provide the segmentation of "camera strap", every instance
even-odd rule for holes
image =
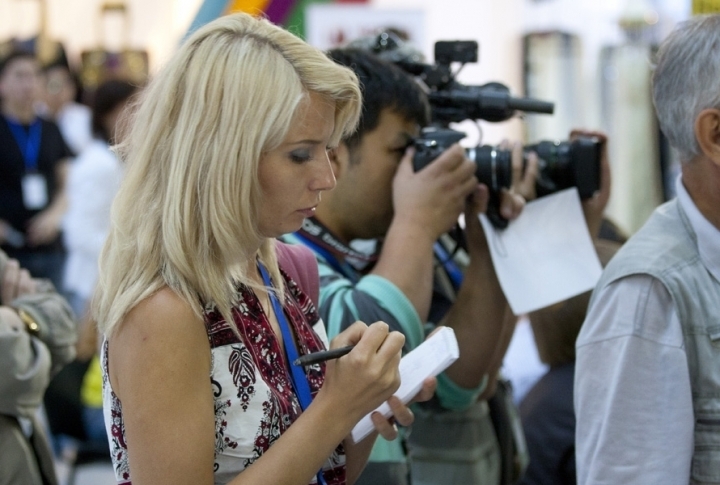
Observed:
[[[349,263],[354,260],[366,263],[374,262],[378,259],[376,255],[370,255],[354,250],[342,242],[335,236],[321,223],[315,217],[305,219],[302,226],[295,234],[299,238],[308,246],[321,256],[337,271],[352,280],[357,280],[356,274],[357,270]]]

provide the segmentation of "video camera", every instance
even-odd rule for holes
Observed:
[[[478,62],[478,44],[474,41],[439,41],[435,43],[435,65],[422,63],[422,56],[408,49],[406,44],[391,32],[383,32],[377,36],[370,50],[413,75],[425,85],[431,108],[431,126],[425,129],[414,141],[416,151],[413,163],[416,171],[427,165],[453,144],[464,138],[466,134],[448,128],[449,123],[480,119],[491,122],[507,121],[518,111],[553,114],[555,104],[534,99],[513,97],[505,85],[493,82],[478,86],[467,86],[456,81],[457,72],[452,72],[452,63],[464,64]],[[601,145],[597,139],[585,137],[563,142],[544,141],[524,147],[525,159],[530,151],[535,151],[539,159],[539,171],[536,183],[536,194],[541,197],[572,186],[578,187],[581,198],[589,198],[599,188]],[[476,178],[490,189],[491,198],[488,216],[496,227],[505,227],[508,222],[499,215],[499,194],[502,188],[509,188],[512,183],[511,151],[484,145],[466,149],[466,155],[476,163]]]
[[[479,86],[467,86],[456,81],[457,72],[453,73],[451,69],[452,62],[463,64],[478,62],[478,44],[474,41],[437,41],[435,45],[435,64],[431,65],[405,60],[399,60],[394,63],[420,80],[428,87],[428,98],[432,109],[431,116],[432,123],[445,127],[451,122],[459,122],[470,119],[480,119],[492,122],[498,122],[510,119],[518,111],[553,114],[555,104],[529,98],[518,98],[511,96],[508,88],[503,84],[492,82]]]

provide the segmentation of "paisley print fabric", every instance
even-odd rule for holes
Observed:
[[[212,353],[212,368],[209,388],[213,394],[215,411],[215,449],[214,472],[216,485],[227,483],[258,459],[280,437],[302,412],[294,390],[285,354],[255,294],[245,287],[237,287],[237,303],[233,309],[233,322],[226,322],[212,305],[206,306],[204,320]],[[314,330],[312,326],[323,325],[312,302],[283,271],[286,287],[285,315],[296,337],[296,345],[300,355],[324,349],[326,345]],[[113,392],[108,377],[107,341],[103,346],[103,386],[105,417],[117,482],[124,485],[132,483],[122,416],[122,404]],[[345,454],[341,444],[323,466],[323,475],[328,485],[345,484]],[[324,363],[305,368],[313,398],[323,384]],[[238,338],[233,326],[238,330],[243,339]]]

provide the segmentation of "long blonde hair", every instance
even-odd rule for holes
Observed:
[[[205,304],[214,304],[226,319],[230,318],[237,283],[255,287],[247,272],[247,262],[259,256],[277,285],[281,285],[273,241],[263,237],[258,231],[257,210],[260,194],[257,173],[262,154],[279,146],[285,137],[300,103],[313,91],[336,103],[335,130],[330,141],[334,145],[354,130],[360,116],[361,98],[356,76],[298,38],[264,19],[236,13],[219,19],[194,32],[145,91],[132,118],[131,132],[117,152],[127,163],[127,173],[113,204],[111,229],[100,259],[100,278],[92,309],[101,330],[109,337],[130,309],[166,285],[186,300],[200,316]]]

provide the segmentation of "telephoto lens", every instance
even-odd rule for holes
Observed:
[[[512,175],[511,152],[491,146],[485,145],[465,149],[466,157],[476,164],[475,175],[479,182],[487,185],[491,193],[499,193],[502,188],[509,188],[512,183]],[[419,171],[438,157],[452,145],[465,137],[464,133],[450,129],[427,128],[422,131],[421,135],[414,140],[415,153],[413,161],[414,171]]]
[[[526,166],[530,152],[535,152],[538,157],[538,173],[535,186],[537,198],[547,195],[572,187],[577,187],[581,199],[590,198],[600,187],[600,165],[602,145],[597,137],[579,137],[571,141],[543,141],[523,147],[524,157],[523,173]],[[492,167],[498,165],[501,169],[493,169],[489,177],[499,173],[506,166],[511,166],[511,151],[485,145],[476,148],[477,158],[476,162],[479,167]],[[512,184],[511,172],[509,182],[508,186]],[[495,185],[488,184],[492,191]]]
[[[548,141],[542,141],[536,144],[525,146],[525,161],[529,152],[534,151],[538,157],[539,167],[536,183],[536,192],[538,197],[551,194],[572,187],[576,187],[581,199],[589,199],[600,187],[600,166],[602,145],[597,137],[579,137],[571,141],[554,142]]]

